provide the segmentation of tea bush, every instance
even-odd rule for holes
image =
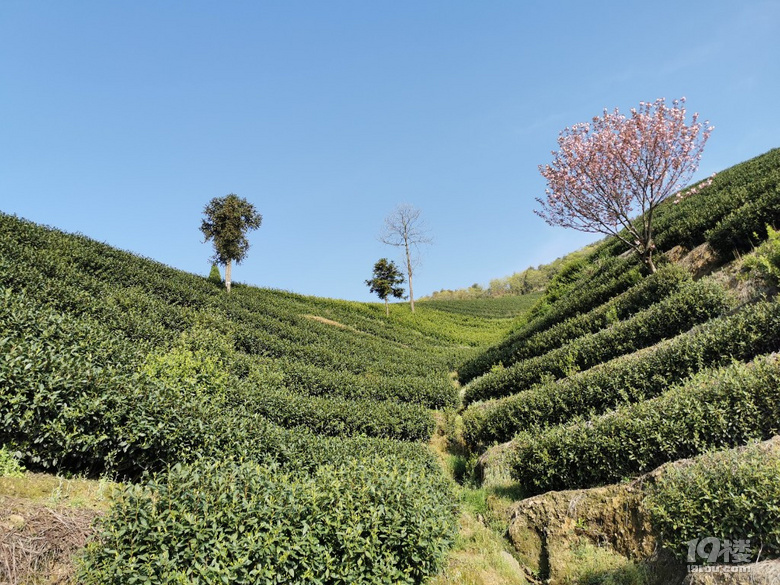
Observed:
[[[733,359],[748,360],[759,354],[780,350],[780,304],[775,301],[766,301],[746,306],[736,313],[712,320],[672,339],[630,355],[620,357],[560,381],[543,385],[507,398],[470,406],[463,414],[464,438],[472,446],[508,440],[518,432],[538,426],[550,426],[564,422],[573,417],[605,412],[619,404],[636,402],[657,396],[673,383],[708,366],[722,365]]]
[[[502,362],[505,367],[517,361],[542,355],[584,335],[597,332],[620,320],[624,320],[675,292],[690,278],[690,274],[684,269],[676,265],[671,264],[662,267],[655,273],[645,278],[629,289],[590,311],[570,318],[532,336],[522,343],[516,346],[510,359]]]
[[[24,468],[19,462],[19,461],[6,446],[0,446],[0,477],[19,477],[23,476]]]
[[[745,253],[768,237],[767,226],[780,226],[780,171],[774,179],[767,179],[763,187],[765,191],[758,197],[750,200],[741,207],[725,217],[714,227],[706,233],[707,240],[717,252],[725,258],[730,258],[734,252]]]
[[[500,343],[460,364],[457,369],[460,382],[464,384],[485,373],[494,365],[505,360],[509,363],[515,350],[523,345],[530,337],[580,313],[586,312],[628,289],[641,279],[641,270],[633,259],[614,258],[612,259],[595,261],[589,270],[585,270],[571,286],[566,295],[549,304],[549,299],[555,295],[544,296],[535,309],[531,311],[525,324]]]
[[[709,537],[732,541],[736,539],[749,540],[749,555],[752,561],[756,559],[760,550],[762,560],[780,555],[780,486],[780,450],[767,445],[752,444],[744,448],[706,454],[698,457],[688,465],[669,467],[650,488],[645,504],[666,548],[682,561],[686,561],[689,541]]]
[[[767,439],[780,430],[780,361],[773,356],[748,365],[736,364],[712,371],[705,371],[654,399],[622,407],[601,416],[549,428],[541,432],[529,432],[518,434],[512,463],[513,475],[523,486],[536,493],[552,490],[584,488],[616,482],[625,477],[647,472],[667,462],[692,456],[714,448],[725,448],[743,444],[752,439]]]
[[[351,584],[420,583],[438,571],[456,532],[453,497],[445,480],[401,459],[388,458],[369,461],[355,460],[339,465],[326,465],[309,474],[286,471],[276,465],[226,461],[201,461],[189,467],[177,466],[140,486],[127,485],[102,523],[97,538],[89,547],[81,567],[81,583],[107,585],[140,582],[169,583],[296,583]]]
[[[98,474],[108,472],[132,479],[144,472],[202,456],[224,454],[288,462],[309,466],[361,452],[391,453],[399,449],[398,443],[352,439],[341,444],[324,436],[326,428],[347,434],[370,433],[419,439],[431,433],[430,413],[416,407],[383,403],[365,404],[332,402],[289,396],[285,403],[283,390],[269,389],[266,398],[257,387],[212,387],[215,381],[224,382],[223,372],[211,362],[202,365],[181,349],[162,359],[156,353],[150,363],[143,346],[117,337],[100,324],[59,314],[7,289],[0,292],[0,443],[13,444],[31,467]],[[308,424],[309,428],[284,429],[259,414],[275,403],[280,410],[272,414],[292,424]],[[401,448],[415,459],[415,446]],[[162,365],[169,365],[166,376],[157,375]]]
[[[464,393],[464,403],[518,393],[549,378],[563,378],[577,371],[587,369],[617,356],[629,353],[675,335],[724,312],[731,304],[723,288],[713,281],[702,280],[687,283],[677,292],[629,318],[598,332],[581,337],[544,355],[521,361],[499,372],[488,373],[466,386]]]

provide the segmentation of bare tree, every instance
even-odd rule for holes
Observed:
[[[383,230],[379,238],[381,242],[396,247],[400,247],[404,249],[409,289],[410,310],[414,313],[413,276],[414,269],[419,265],[419,245],[432,243],[432,239],[428,235],[427,229],[420,217],[421,211],[410,204],[400,204],[385,220]]]

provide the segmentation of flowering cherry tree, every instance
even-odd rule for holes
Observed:
[[[616,109],[611,113],[604,109],[603,117],[594,117],[591,124],[582,123],[563,130],[558,137],[559,151],[552,151],[553,161],[548,165],[540,165],[540,171],[547,181],[546,199],[537,198],[543,209],[534,211],[548,223],[587,232],[616,236],[640,256],[652,273],[656,270],[652,256],[654,249],[652,223],[655,209],[664,200],[684,188],[697,169],[703,148],[713,129],[708,122],[700,123],[695,112],[690,124],[686,124],[685,97],[667,107],[662,97],[653,103],[643,102],[626,118]]]

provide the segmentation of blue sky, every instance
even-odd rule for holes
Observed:
[[[208,274],[210,250],[198,230],[204,205],[212,198],[233,192],[253,202],[265,218],[261,229],[251,234],[250,257],[233,271],[235,280],[308,294],[372,301],[365,283],[377,258],[398,254],[376,240],[385,216],[404,201],[420,208],[435,242],[426,249],[415,279],[415,295],[480,283],[553,259],[596,239],[593,235],[550,227],[531,212],[545,189],[537,165],[550,162],[559,130],[615,107],[626,111],[641,101],[687,96],[687,107],[716,125],[696,177],[703,177],[780,145],[780,1],[594,2],[570,1],[216,1],[54,1],[2,0],[0,10],[0,210],[91,237],[194,273]]]

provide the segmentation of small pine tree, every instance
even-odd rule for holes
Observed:
[[[208,278],[209,281],[217,285],[222,285],[222,280],[220,271],[217,265],[213,262]]]
[[[386,314],[389,318],[389,312],[388,297],[402,298],[405,291],[399,285],[403,283],[405,279],[395,263],[385,258],[383,258],[375,263],[373,271],[373,278],[365,281],[369,287],[371,292],[377,294],[379,298],[385,301],[386,310]]]

